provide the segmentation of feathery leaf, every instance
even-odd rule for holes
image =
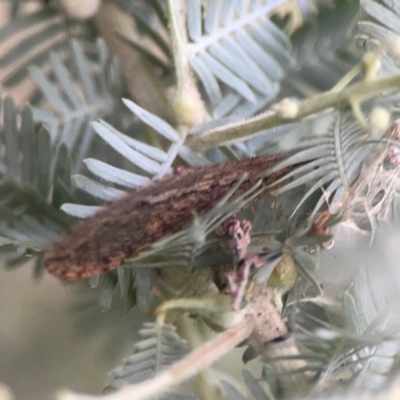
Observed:
[[[119,389],[126,384],[134,384],[151,378],[168,367],[175,362],[179,360],[188,353],[189,349],[185,341],[175,332],[175,328],[169,324],[165,324],[161,326],[153,323],[144,323],[143,328],[138,332],[142,339],[133,346],[134,353],[125,360],[124,364],[116,368],[111,372],[112,380],[108,387],[104,390],[109,391],[114,391]],[[193,399],[193,396],[186,396],[181,399]]]
[[[284,76],[286,67],[294,63],[290,53],[290,43],[286,37],[268,18],[281,3],[279,1],[266,3],[262,2],[248,4],[240,10],[233,7],[229,1],[210,1],[202,18],[200,1],[187,1],[188,11],[188,18],[187,23],[189,36],[192,41],[189,48],[189,62],[202,83],[206,93],[213,105],[215,116],[219,118],[228,114],[247,116],[239,108],[246,107],[251,109],[250,113],[254,113],[264,106],[276,96],[279,90],[279,82]]]

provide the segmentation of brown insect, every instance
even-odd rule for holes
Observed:
[[[235,193],[235,197],[252,188],[268,169],[282,160],[284,156],[275,154],[238,161],[216,164],[203,167],[184,169],[159,181],[153,181],[106,205],[94,215],[77,223],[69,233],[51,247],[44,255],[44,263],[48,271],[59,279],[71,281],[91,277],[115,269],[125,261],[148,249],[156,240],[185,228],[190,224],[194,212],[201,215],[210,210],[233,186],[247,172],[246,178]],[[268,186],[293,168],[289,167],[263,178],[263,184]],[[261,196],[267,195],[271,190],[266,190]]]

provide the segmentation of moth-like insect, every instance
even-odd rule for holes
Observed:
[[[146,250],[157,240],[187,227],[193,218],[193,212],[201,215],[210,210],[246,173],[246,177],[235,193],[234,198],[252,188],[262,177],[264,186],[269,185],[293,168],[286,168],[264,177],[266,171],[284,158],[281,154],[256,157],[239,161],[222,163],[195,168],[186,168],[175,174],[168,175],[162,179],[137,188],[130,193],[107,204],[98,212],[76,224],[69,233],[49,248],[43,257],[46,269],[57,278],[70,281],[83,279],[115,269],[125,261]],[[265,190],[261,196],[267,195],[271,190]]]

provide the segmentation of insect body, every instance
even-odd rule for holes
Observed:
[[[59,279],[71,281],[91,277],[115,269],[128,259],[147,249],[157,240],[187,227],[192,219],[193,211],[200,215],[210,210],[246,172],[246,178],[235,193],[236,197],[254,186],[267,169],[275,165],[285,157],[276,154],[238,161],[217,164],[196,168],[183,169],[177,174],[167,176],[161,180],[152,182],[136,189],[130,193],[106,205],[98,212],[92,216],[79,222],[72,230],[45,253],[44,263],[48,271]],[[263,185],[272,183],[287,172],[287,168],[263,178]],[[263,195],[269,194],[267,190]]]

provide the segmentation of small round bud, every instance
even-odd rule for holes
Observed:
[[[378,132],[387,128],[390,123],[391,119],[391,115],[389,111],[386,109],[382,107],[375,107],[372,111],[370,115],[369,122],[370,120],[370,129],[372,134],[374,134]]]
[[[64,11],[70,18],[80,20],[85,20],[94,17],[99,9],[101,4],[101,0],[60,0],[60,5]]]
[[[281,117],[285,118],[286,119],[293,119],[298,115],[299,111],[299,103],[292,100],[288,98],[285,98],[279,103],[274,106],[273,109],[277,111]]]
[[[285,291],[289,290],[294,284],[296,279],[297,273],[295,263],[292,257],[288,254],[284,254],[272,273],[267,283],[268,287],[274,288]]]
[[[188,126],[193,126],[201,123],[204,121],[205,109],[204,104],[200,97],[196,88],[190,86],[185,90],[181,92],[176,93],[173,99],[172,106],[178,123]]]

